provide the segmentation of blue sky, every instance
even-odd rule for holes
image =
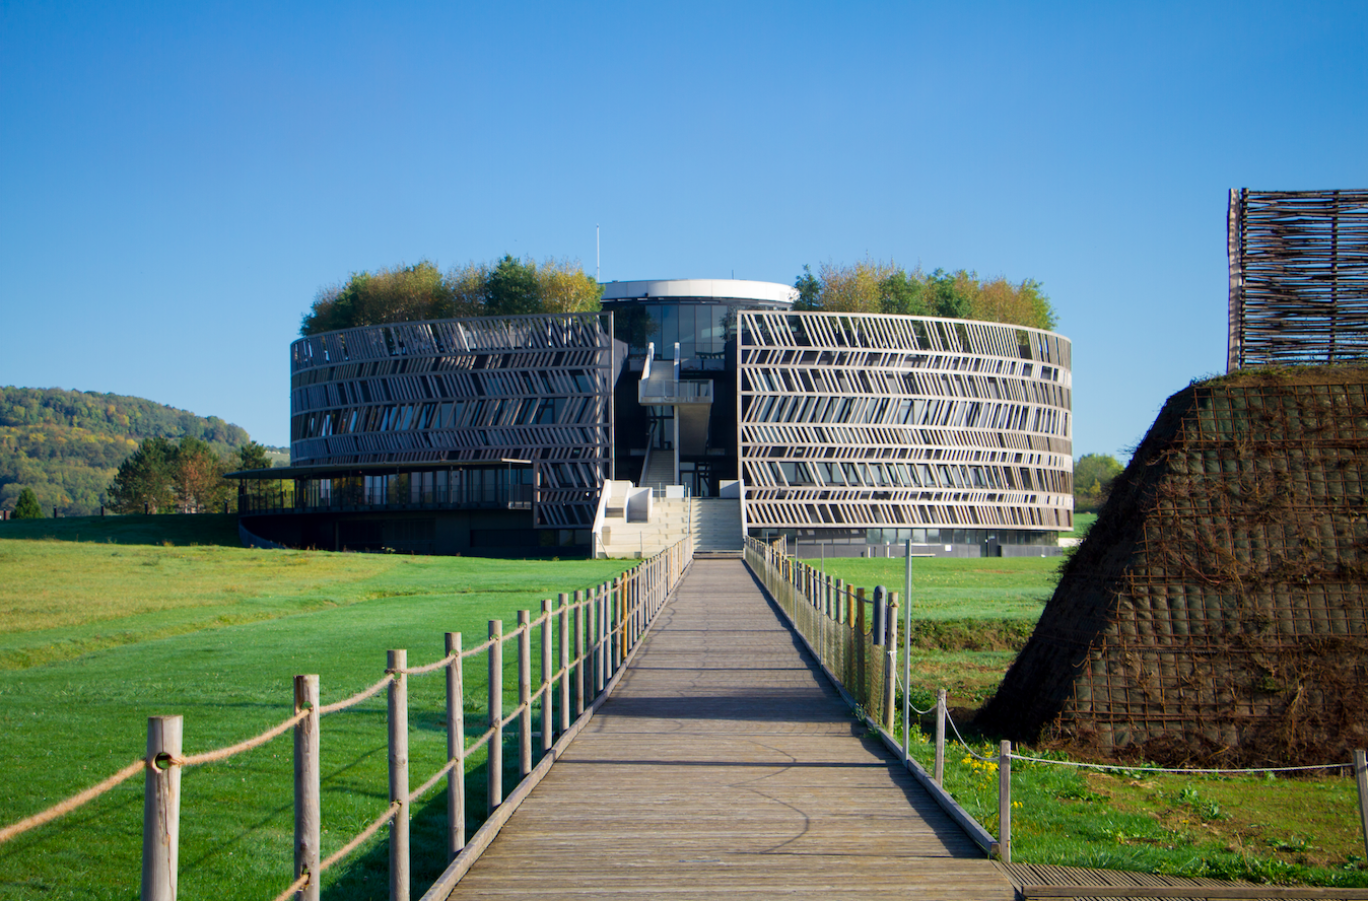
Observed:
[[[37,3],[0,1],[0,384],[130,393],[238,423],[265,444],[288,443],[288,346],[317,290],[356,271],[430,258],[442,267],[512,255],[579,259],[593,272],[596,224],[602,227],[602,278],[739,277],[791,283],[804,264],[878,259],[1042,281],[1074,346],[1075,453],[1119,453],[1140,439],[1166,396],[1225,364],[1227,190],[1368,188],[1368,2],[463,4],[459,3]]]

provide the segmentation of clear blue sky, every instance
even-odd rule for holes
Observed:
[[[739,277],[791,283],[803,265],[871,258],[1042,281],[1074,346],[1075,453],[1118,452],[1140,439],[1166,395],[1225,365],[1227,189],[1368,188],[1368,2],[923,3],[44,3],[3,0],[0,24],[0,384],[134,394],[240,424],[264,444],[288,443],[288,346],[317,290],[356,271],[429,258],[443,267],[510,254],[578,259],[593,273],[595,224],[602,225],[602,278]]]

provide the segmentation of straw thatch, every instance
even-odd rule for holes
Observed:
[[[1368,568],[1368,370],[1341,367],[1245,372],[1189,387],[1170,398],[1122,476],[1087,539],[1069,562],[1032,638],[981,717],[986,725],[1017,739],[1043,739],[1106,755],[1178,762],[1241,764],[1319,763],[1348,758],[1351,748],[1364,746],[1368,709],[1368,624],[1364,587]]]

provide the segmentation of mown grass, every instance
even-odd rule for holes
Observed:
[[[1163,874],[1335,886],[1368,886],[1354,780],[1338,775],[1310,778],[1268,778],[1263,775],[1212,777],[1158,774],[1135,770],[1112,774],[1017,761],[1013,767],[1013,858],[1016,862],[1136,870]],[[937,688],[947,688],[950,706],[978,755],[995,757],[997,736],[981,734],[969,721],[974,709],[990,698],[1033,629],[1054,587],[1054,570],[1061,558],[921,559],[913,560],[911,702],[922,710],[933,706]],[[997,834],[997,766],[977,760],[951,738],[947,750],[946,785],[959,802],[993,834]],[[827,559],[826,571],[868,590],[879,583],[902,594],[905,562],[899,559]],[[913,723],[913,753],[929,770],[934,760],[930,717]],[[1066,759],[1064,754],[1026,747],[1020,753]]]
[[[1074,527],[1072,531],[1060,534],[1060,538],[1083,538],[1091,528],[1096,521],[1098,514],[1094,513],[1075,513],[1074,518]]]
[[[1368,886],[1368,874],[1363,867],[1363,836],[1357,821],[1357,793],[1353,779],[1340,776],[1309,778],[1271,778],[1263,775],[1193,776],[1132,770],[1106,773],[1013,760],[1012,776],[1014,862],[1132,870],[1170,875],[1333,886]],[[945,786],[962,806],[994,835],[998,834],[997,764],[974,758],[951,737],[946,756]],[[914,723],[912,754],[929,769],[935,757],[930,725]],[[996,743],[970,729],[965,732],[977,756],[996,756]],[[1039,757],[1067,759],[1064,754],[1023,747],[1017,752]],[[932,701],[925,695],[919,704],[924,710]]]
[[[183,714],[187,754],[238,742],[290,715],[293,674],[319,673],[324,704],[342,698],[382,677],[387,648],[408,648],[411,666],[441,657],[444,631],[462,631],[468,646],[484,639],[490,618],[515,623],[517,609],[538,609],[541,598],[602,582],[624,568],[616,561],[512,561],[250,550],[221,547],[164,547],[154,534],[142,548],[82,541],[0,541],[0,572],[44,593],[40,602],[27,599],[25,590],[7,591],[0,616],[41,626],[0,636],[8,667],[0,678],[0,824],[20,819],[92,784],[142,754],[148,715]],[[292,869],[291,746],[287,735],[259,750],[184,773],[179,887],[183,897],[271,898],[288,882]],[[0,846],[0,898],[126,898],[136,895],[140,868],[142,786],[137,777],[79,811]],[[384,693],[356,708],[323,719],[323,854],[338,848],[385,808],[388,787]],[[410,680],[411,785],[416,786],[445,761],[444,682],[440,672]],[[324,896],[333,899],[386,898],[387,851],[383,832],[355,857],[325,874]],[[413,887],[419,895],[444,867],[445,804],[440,789],[415,806]],[[483,656],[466,665],[468,736],[483,732],[487,682]],[[484,816],[484,754],[469,760],[470,828]],[[505,710],[515,703],[514,655],[509,654]],[[509,751],[505,785],[516,781],[516,753]]]
[[[1055,572],[1061,558],[913,558],[912,663],[922,683],[946,688],[957,706],[977,707],[993,694],[1019,649],[1024,646],[1054,588]],[[824,570],[830,575],[867,590],[868,598],[877,584],[904,595],[905,565],[904,559],[827,558]],[[808,560],[809,565],[822,566],[821,560]]]

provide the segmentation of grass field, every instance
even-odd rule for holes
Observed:
[[[1129,771],[1111,774],[1019,762],[1014,767],[1013,857],[1017,862],[1140,870],[1177,875],[1368,887],[1354,780],[1340,776],[1293,778],[1188,776]],[[912,704],[924,710],[933,705],[937,688],[946,688],[957,720],[967,724],[973,710],[990,697],[1031,632],[1055,586],[1054,571],[1061,558],[913,559]],[[962,805],[994,834],[997,829],[997,779],[995,765],[979,762],[959,747],[947,749],[946,784]],[[878,584],[903,593],[903,559],[827,559],[826,572],[869,589]],[[929,769],[934,759],[930,717],[914,725],[914,755]],[[995,756],[997,738],[964,725],[965,734],[982,757]],[[1024,749],[1034,756],[1064,756]]]
[[[147,715],[185,715],[185,752],[196,753],[253,735],[290,714],[290,680],[295,673],[319,672],[325,704],[379,679],[387,648],[407,647],[414,666],[441,657],[443,631],[462,631],[468,645],[484,638],[488,618],[514,622],[516,609],[538,607],[540,598],[598,583],[623,568],[612,561],[511,561],[238,549],[231,518],[162,516],[0,523],[0,785],[0,824],[10,823],[88,786],[142,755]],[[1329,884],[1366,884],[1352,779],[1193,778],[1130,772],[1108,775],[1019,764],[1014,774],[1016,860]],[[937,687],[949,687],[954,707],[974,708],[991,695],[1053,590],[1057,558],[915,559],[913,703],[927,708]],[[288,736],[230,761],[186,771],[183,786],[180,887],[184,897],[272,898],[287,881],[291,868],[291,750]],[[130,898],[138,892],[142,780],[136,779],[79,811],[0,847],[0,898]],[[323,719],[323,853],[332,852],[384,809],[387,798],[384,694],[358,708]],[[410,682],[411,784],[416,785],[445,759],[443,679],[436,674]],[[386,898],[388,860],[384,834],[324,876],[324,897],[336,901]],[[441,872],[445,804],[439,790],[414,806],[414,898]],[[946,783],[969,810],[995,831],[996,773],[961,752],[950,754]],[[857,585],[903,587],[903,561],[843,559],[826,561],[828,571]],[[467,664],[469,736],[482,732],[484,662]],[[470,760],[468,817],[473,826],[483,814],[484,757]],[[991,736],[968,736],[987,757]],[[931,746],[918,740],[914,753],[929,763]]]
[[[59,520],[19,538],[0,523],[0,732],[0,824],[20,819],[98,781],[143,754],[147,716],[173,713],[185,716],[185,751],[191,754],[240,741],[289,716],[293,674],[319,673],[323,703],[339,699],[381,678],[387,648],[407,648],[413,666],[441,657],[444,631],[462,631],[468,646],[484,639],[489,618],[514,623],[517,609],[537,609],[541,598],[599,583],[624,569],[621,561],[514,561],[253,550],[207,545],[212,523],[198,524],[194,541],[177,532],[179,517],[142,517],[142,535],[97,531],[115,519]],[[289,880],[292,868],[291,744],[288,736],[223,763],[187,770],[183,780],[180,889],[183,897],[272,898]],[[126,898],[136,896],[140,869],[142,782],[137,777],[80,811],[0,846],[0,898]],[[384,695],[322,721],[324,855],[336,849],[385,808],[387,787]],[[416,785],[445,761],[444,682],[440,673],[410,681],[411,784]],[[383,832],[353,859],[325,873],[324,896],[333,899],[384,898],[388,865]],[[414,889],[419,895],[444,867],[445,800],[437,789],[414,808]],[[483,657],[467,662],[468,735],[483,731]],[[484,814],[482,754],[470,760],[470,816],[476,824]]]

